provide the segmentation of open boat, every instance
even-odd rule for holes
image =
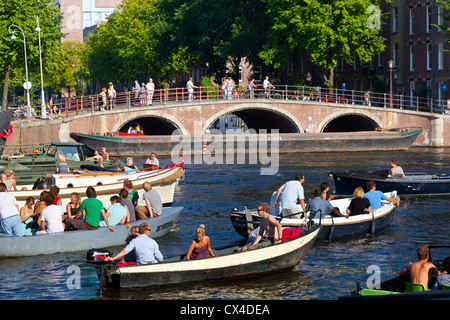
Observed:
[[[10,236],[0,233],[0,257],[13,257],[28,256],[85,250],[97,247],[107,247],[123,245],[130,229],[127,229],[125,225],[116,225],[113,232],[104,226],[94,230],[75,230],[58,233],[18,237]],[[143,220],[138,220],[129,224],[132,226],[139,225],[145,221],[151,228],[151,237],[154,238],[160,237],[168,233],[176,221],[183,207],[173,207],[169,208],[164,208],[160,216]]]
[[[367,182],[373,180],[376,184],[376,189],[385,192],[392,190],[396,190],[399,195],[450,195],[450,174],[440,174],[438,175],[422,173],[405,173],[405,178],[391,175],[388,170],[379,170],[377,171],[356,171],[330,172],[329,174],[334,180],[336,194],[341,195],[348,195],[352,194],[356,187],[363,187],[365,190]]]
[[[369,234],[376,235],[385,231],[393,223],[395,208],[395,204],[383,200],[381,208],[371,213],[355,215],[348,218],[337,216],[326,215],[324,219],[321,219],[322,229],[317,238],[318,241],[325,240],[329,241],[338,239],[361,238]],[[240,211],[233,209],[230,214],[230,218],[233,226],[238,233],[247,238],[254,228],[259,225],[260,217],[255,210],[248,210]],[[333,206],[338,208],[341,213],[344,213],[353,198],[344,198],[330,201]],[[291,219],[278,217],[279,220],[283,227],[298,226],[305,223],[305,219]],[[388,197],[395,199],[397,195],[395,190],[384,194]],[[317,224],[321,218],[312,218]]]
[[[430,280],[429,283],[430,290],[424,292],[423,285],[411,284],[409,275],[405,276],[398,276],[379,284],[379,288],[363,288],[362,290],[358,281],[357,285],[357,289],[352,291],[350,295],[339,297],[339,300],[420,300],[450,300],[450,287],[441,286],[436,283],[436,278]],[[450,245],[431,245],[433,246],[428,246],[430,250],[430,260],[436,267],[439,272],[443,272],[443,260],[450,255]],[[432,251],[437,252],[435,251],[442,250],[441,259],[432,259]]]
[[[175,285],[201,281],[235,280],[245,278],[250,278],[291,269],[297,265],[307,253],[313,245],[321,227],[317,224],[310,225],[301,232],[296,238],[262,248],[258,248],[241,252],[236,252],[236,245],[218,249],[214,249],[214,257],[186,260],[185,255],[168,258],[164,258],[164,262],[155,264],[127,266],[115,265],[111,263],[106,264],[102,261],[87,261],[97,263],[97,272],[100,282],[100,288],[121,288],[144,287]]]
[[[93,186],[96,191],[98,199],[103,202],[105,206],[110,203],[109,200],[112,195],[117,195],[123,187],[123,181],[127,178],[132,182],[133,188],[137,190],[141,202],[143,190],[143,184],[147,181],[151,183],[153,188],[159,193],[164,206],[170,206],[172,205],[175,188],[179,180],[184,174],[183,168],[177,166],[164,169],[133,174],[110,172],[95,172],[83,174],[71,174],[51,175],[47,182],[46,188],[48,188],[52,185],[56,185],[61,188],[58,196],[62,201],[62,207],[65,208],[70,199],[71,193],[78,192],[82,198],[86,197],[86,187]],[[34,189],[31,190],[7,191],[14,195],[19,203],[19,208],[24,205],[27,198],[32,195],[37,201],[42,191],[48,189]]]

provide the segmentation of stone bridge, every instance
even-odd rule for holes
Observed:
[[[394,109],[383,107],[372,107],[352,104],[273,99],[237,99],[235,100],[208,100],[189,102],[174,102],[162,103],[147,107],[139,107],[123,105],[116,106],[112,111],[99,111],[88,108],[65,115],[61,118],[13,122],[14,132],[6,144],[32,144],[54,142],[66,142],[71,140],[69,133],[74,132],[93,134],[103,134],[110,132],[126,131],[130,124],[138,122],[146,134],[155,135],[171,135],[176,129],[183,135],[196,136],[203,135],[219,119],[225,115],[234,115],[240,118],[249,129],[278,129],[280,133],[308,133],[362,131],[371,131],[382,128],[420,127],[424,129],[414,145],[439,147],[450,146],[450,115],[401,109]]]

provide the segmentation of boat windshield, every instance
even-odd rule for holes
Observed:
[[[56,157],[56,153],[58,156],[62,155],[64,156],[66,160],[80,161],[80,158],[82,154],[81,151],[81,147],[79,146],[63,146],[59,147],[55,146],[51,146],[48,151],[47,154],[50,156]]]

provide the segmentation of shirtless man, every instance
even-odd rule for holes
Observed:
[[[423,285],[424,289],[428,291],[429,272],[432,268],[436,268],[433,263],[428,262],[429,258],[429,247],[423,246],[417,249],[417,254],[419,261],[414,263],[410,263],[406,268],[400,271],[399,275],[403,276],[409,273],[411,278],[410,281],[415,284],[419,284]]]

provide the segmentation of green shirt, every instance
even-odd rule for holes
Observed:
[[[137,191],[134,189],[133,188],[131,192],[129,192],[127,199],[128,199],[132,202],[135,207],[139,199],[139,195]]]
[[[98,227],[100,222],[101,212],[103,208],[103,203],[99,200],[96,198],[88,198],[84,200],[83,201],[79,209],[81,212],[86,211],[85,219],[85,222],[94,227]]]

